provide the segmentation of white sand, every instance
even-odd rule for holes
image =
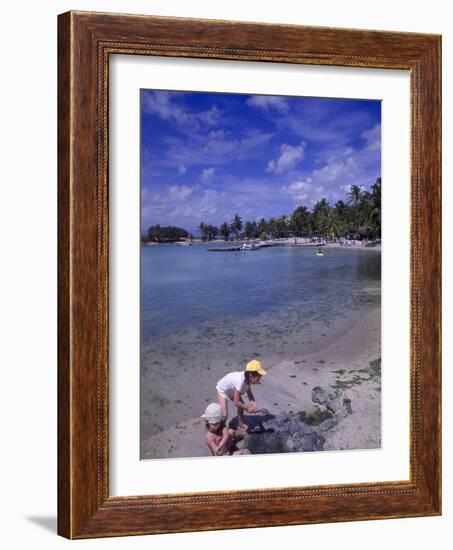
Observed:
[[[312,411],[311,391],[314,386],[320,386],[341,396],[350,398],[353,413],[338,424],[327,436],[325,450],[379,448],[381,439],[381,396],[380,376],[370,376],[370,362],[380,358],[380,308],[374,308],[366,313],[344,334],[319,351],[304,355],[295,360],[279,362],[267,370],[268,374],[258,386],[252,388],[258,405],[275,414],[285,411]],[[184,395],[184,401],[191,417],[179,421],[175,418],[172,426],[142,441],[141,458],[160,458],[210,456],[204,442],[204,422],[197,416],[203,412],[208,401],[216,399],[215,384],[218,378],[215,369],[211,372],[195,367],[188,382],[186,377],[182,386],[176,377],[171,386],[172,395]],[[170,401],[161,403],[158,416],[170,418],[172,406]],[[230,419],[236,414],[234,408],[230,405]]]

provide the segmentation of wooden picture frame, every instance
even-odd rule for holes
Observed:
[[[59,309],[58,314],[58,533],[68,538],[82,538],[389,518],[437,515],[441,514],[441,233],[441,38],[436,35],[340,29],[81,12],[71,12],[59,15],[58,38],[59,55],[58,200]],[[411,115],[410,376],[410,479],[406,481],[151,496],[115,497],[109,496],[109,402],[108,219],[108,108],[109,56],[113,54],[223,59],[408,70],[410,74]]]

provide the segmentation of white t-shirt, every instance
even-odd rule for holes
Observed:
[[[229,373],[219,380],[216,387],[217,391],[221,394],[227,397],[231,400],[233,400],[234,394],[234,390],[237,389],[241,395],[245,393],[250,387],[245,380],[245,371],[240,371],[238,372],[233,372]]]

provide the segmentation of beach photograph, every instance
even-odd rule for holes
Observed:
[[[140,95],[141,143],[140,330],[140,456],[141,460],[204,457],[219,458],[263,454],[375,449],[381,448],[381,106],[380,100],[259,95],[142,89]]]

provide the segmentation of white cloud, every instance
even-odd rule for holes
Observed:
[[[305,180],[296,181],[287,186],[281,187],[281,192],[292,197],[295,201],[312,205],[323,197],[324,189],[322,185],[314,185],[310,177]]]
[[[352,186],[349,184],[345,185],[340,186],[340,189],[347,195],[350,191]]]
[[[219,123],[221,118],[222,112],[214,103],[209,110],[197,112],[184,109],[184,105],[174,100],[179,94],[171,92],[158,91],[156,92],[149,92],[144,95],[143,102],[143,108],[144,112],[157,115],[164,120],[172,120],[183,126],[196,128],[202,125],[213,126]]]
[[[180,165],[179,167],[178,165],[178,175],[184,175],[186,173],[187,169],[184,165]]]
[[[360,185],[365,189],[373,183],[379,173],[375,161],[376,153],[366,148],[359,150],[354,150],[348,147],[330,155],[321,167],[313,170],[304,177],[280,188],[282,193],[290,196],[297,202],[304,203],[308,206],[325,197],[332,204],[339,200],[345,200],[348,192],[352,185]]]
[[[166,225],[177,225],[193,232],[201,221],[209,223],[217,223],[218,218],[222,216],[229,197],[226,192],[209,189],[203,189],[198,185],[192,186],[170,185],[158,190],[144,189],[142,193],[142,223],[145,228],[155,224]],[[230,216],[224,219],[230,219]]]
[[[210,139],[225,139],[227,132],[226,133],[224,129],[219,129],[215,130],[211,130],[208,135]]]
[[[313,171],[313,177],[320,180],[330,183],[335,182],[338,177],[342,172],[346,171],[346,165],[353,159],[349,158],[346,162],[340,160],[338,161],[331,161],[321,168]]]
[[[260,151],[259,147],[269,141],[272,137],[272,133],[263,133],[256,130],[249,130],[244,137],[235,139],[225,139],[225,132],[210,132],[207,138],[203,138],[204,144],[200,147],[186,148],[183,153],[178,152],[188,158],[186,163],[204,163],[208,158],[210,163],[217,164],[231,163],[238,158],[242,160],[251,156],[255,153]]]
[[[211,216],[217,213],[218,208],[221,204],[222,199],[226,193],[213,190],[207,189],[209,190],[204,190],[200,202],[198,203],[197,210],[199,219]]]
[[[372,128],[363,132],[361,137],[366,140],[366,144],[365,149],[369,151],[380,151],[381,147],[381,125],[378,123]]]
[[[160,208],[161,206],[180,202],[184,201],[191,196],[195,189],[195,186],[179,185],[168,185],[157,191],[152,190],[145,188],[142,192],[142,200],[153,207]]]
[[[170,201],[175,201],[177,202],[186,200],[193,192],[194,188],[189,186],[184,186],[173,185],[168,188],[168,197]]]
[[[214,104],[209,110],[192,114],[192,116],[197,118],[201,122],[209,126],[213,126],[219,123],[221,118],[222,112],[218,107]]]
[[[270,111],[273,110],[284,113],[289,110],[289,105],[284,97],[274,96],[255,95],[248,98],[246,102],[249,106],[262,109],[266,111]]]
[[[281,147],[281,153],[278,159],[269,161],[267,165],[266,171],[278,174],[285,172],[293,168],[304,158],[305,152],[305,143],[303,142],[299,145],[294,147],[285,143]]]
[[[201,176],[201,180],[204,182],[206,182],[210,180],[214,174],[215,172],[215,168],[211,167],[209,168],[203,169]]]

